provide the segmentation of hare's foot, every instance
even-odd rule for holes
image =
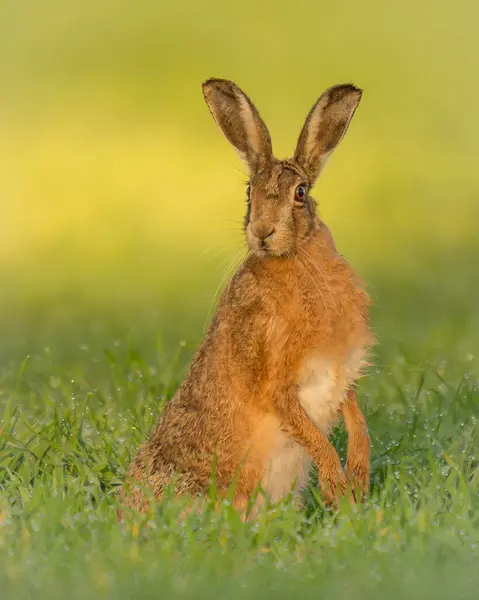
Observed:
[[[328,505],[338,508],[337,507],[341,498],[348,497],[350,503],[354,505],[355,501],[354,495],[352,494],[350,485],[340,463],[339,458],[331,453],[327,458],[323,457],[320,465],[318,465],[318,474],[319,484],[324,502]]]
[[[346,400],[342,408],[342,411],[348,435],[348,454],[346,468],[348,480],[354,491],[357,502],[365,498],[369,490],[370,474],[370,440],[365,419],[358,405],[355,392],[352,388],[348,393]]]

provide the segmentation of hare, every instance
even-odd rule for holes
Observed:
[[[317,465],[320,489],[325,502],[335,505],[346,493],[351,502],[361,499],[369,487],[369,439],[365,419],[356,400],[355,383],[367,362],[366,356],[375,339],[368,326],[369,298],[356,274],[336,248],[327,226],[320,220],[310,191],[327,160],[345,134],[363,93],[351,84],[333,86],[322,94],[307,116],[292,159],[280,161],[273,156],[270,134],[253,103],[234,82],[211,78],[203,84],[204,98],[217,124],[248,165],[249,175],[244,232],[250,252],[220,298],[215,316],[181,386],[167,404],[155,429],[132,463],[120,494],[122,503],[143,512],[148,510],[151,497],[160,500],[167,486],[173,482],[174,494],[207,495],[213,475],[218,499],[232,493],[232,504],[246,519],[265,501],[275,503],[288,496],[300,505],[312,461]],[[328,435],[341,414],[348,434],[348,453],[345,473]]]

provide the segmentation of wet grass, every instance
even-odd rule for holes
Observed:
[[[149,311],[124,313],[122,322],[88,307],[64,322],[35,317],[20,323],[4,327],[0,391],[1,413],[0,452],[0,582],[3,598],[140,598],[167,597],[290,598],[294,593],[302,597],[395,598],[474,598],[479,582],[477,571],[479,533],[478,390],[473,323],[476,317],[473,301],[463,297],[461,312],[442,322],[441,304],[428,303],[429,290],[420,279],[415,287],[377,285],[382,302],[372,315],[382,341],[369,377],[361,382],[360,397],[368,419],[372,441],[372,495],[365,505],[354,509],[344,505],[337,514],[322,509],[313,473],[305,513],[296,513],[287,502],[261,514],[255,523],[243,524],[227,504],[218,515],[210,511],[179,524],[182,502],[167,502],[148,518],[131,516],[122,528],[115,520],[116,492],[130,459],[151,428],[164,403],[173,394],[202,332],[198,323],[190,340],[162,332],[162,318]],[[453,306],[460,280],[457,268],[442,289],[444,310]],[[346,438],[339,428],[334,440],[344,458]],[[449,347],[435,344],[446,339]],[[62,314],[52,306],[52,314]]]

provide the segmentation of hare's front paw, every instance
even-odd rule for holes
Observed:
[[[354,493],[356,501],[360,502],[365,498],[369,491],[370,479],[370,472],[369,457],[356,457],[352,458],[348,457],[346,471],[349,484]]]
[[[348,496],[351,504],[356,503],[346,477],[340,464],[339,463],[333,466],[324,465],[319,470],[319,483],[323,499],[326,504],[337,508],[340,497]]]

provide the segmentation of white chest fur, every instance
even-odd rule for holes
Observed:
[[[345,388],[340,384],[338,367],[331,361],[321,357],[313,357],[305,361],[299,385],[298,397],[301,404],[311,419],[321,431],[327,434],[337,418],[340,407],[344,397]]]
[[[300,377],[298,395],[300,403],[316,426],[327,435],[338,419],[340,408],[349,387],[359,376],[365,364],[365,347],[352,348],[347,361],[341,364],[322,356],[314,355],[305,360]],[[303,447],[283,433],[278,422],[273,449],[267,460],[262,485],[266,494],[273,503],[278,501],[292,491],[299,492],[306,486],[312,458]]]

